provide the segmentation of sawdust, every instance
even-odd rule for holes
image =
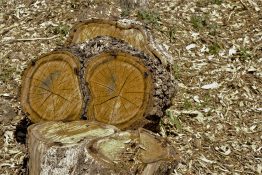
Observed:
[[[14,131],[17,124],[24,116],[19,103],[19,87],[21,83],[21,74],[28,62],[64,43],[70,27],[77,21],[89,17],[110,17],[128,16],[132,19],[138,19],[148,24],[159,43],[163,43],[166,48],[173,54],[174,62],[174,72],[179,88],[169,113],[161,122],[161,134],[169,138],[180,152],[181,160],[173,174],[262,174],[262,147],[261,138],[262,100],[261,94],[262,84],[262,14],[262,2],[258,0],[209,0],[156,0],[145,3],[137,8],[133,6],[119,5],[119,1],[110,1],[92,0],[88,1],[80,0],[74,2],[68,1],[47,1],[29,0],[25,1],[3,0],[0,3],[0,98],[0,137],[0,174],[20,174],[24,171],[23,166],[26,151],[25,145],[17,143],[14,138]]]

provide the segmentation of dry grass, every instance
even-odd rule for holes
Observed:
[[[168,50],[173,54],[175,63],[174,68],[174,74],[177,79],[178,91],[173,100],[173,105],[161,123],[162,129],[161,134],[174,142],[181,155],[181,160],[173,174],[262,174],[262,94],[262,2],[258,0],[160,0],[151,1],[146,8],[127,10],[125,6],[120,8],[117,2],[96,0],[88,1],[82,0],[74,1],[37,1],[33,0],[19,1],[0,0],[0,116],[0,174],[18,174],[22,172],[22,165],[25,154],[25,146],[15,142],[13,132],[17,124],[23,117],[17,94],[21,79],[21,74],[27,63],[42,54],[51,50],[64,43],[68,30],[75,21],[91,17],[118,17],[122,15],[141,20],[148,24],[157,40],[165,45]]]

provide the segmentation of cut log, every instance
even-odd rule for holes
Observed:
[[[150,33],[138,22],[130,20],[109,20],[93,19],[81,23],[75,26],[68,40],[68,46],[60,48],[56,51],[42,57],[32,64],[25,73],[24,80],[22,84],[22,91],[21,104],[30,115],[30,119],[34,122],[49,120],[55,121],[59,120],[68,121],[80,119],[80,116],[89,120],[94,120],[117,126],[121,129],[130,128],[137,128],[145,125],[152,121],[159,121],[159,118],[163,116],[166,109],[170,106],[175,90],[175,82],[172,72],[172,58],[162,47],[155,43]]]
[[[82,82],[81,84],[87,85],[82,88],[87,106],[87,118],[92,120],[92,119],[109,124],[113,124],[121,129],[130,128],[135,129],[143,126],[157,117],[163,117],[166,108],[170,106],[175,90],[175,81],[170,70],[165,67],[159,60],[149,56],[133,48],[123,41],[110,37],[104,37],[95,38],[87,42],[68,47],[67,50],[76,55],[80,59],[81,65],[80,73]]]
[[[30,118],[33,122],[48,121],[60,121],[58,120],[69,121],[78,120],[83,108],[83,103],[81,91],[79,85],[79,78],[76,74],[80,67],[79,60],[69,52],[61,51],[57,52],[52,52],[48,54],[42,56],[37,60],[31,63],[27,69],[24,73],[22,82],[21,99],[21,104],[26,112],[30,113]]]
[[[77,175],[84,174],[97,175],[95,174],[106,175],[112,174],[119,175],[131,174],[154,175],[168,174],[172,172],[177,160],[177,153],[171,144],[166,140],[146,130],[142,129],[131,131],[118,132],[116,128],[97,123],[87,123],[84,121],[79,121],[75,122],[66,123],[58,122],[49,122],[42,124],[36,124],[29,127],[29,136],[28,140],[29,154],[30,159],[29,164],[29,171],[30,175],[36,175],[40,174],[44,175],[65,174]]]
[[[74,175],[83,174],[97,174],[104,175],[115,174],[120,175],[129,174],[154,175],[171,173],[176,162],[176,151],[168,141],[144,129],[140,128],[163,116],[166,108],[170,106],[172,97],[175,91],[175,81],[172,75],[172,60],[169,54],[160,46],[156,44],[147,30],[138,22],[127,20],[90,20],[75,26],[73,33],[69,37],[67,46],[59,48],[52,52],[42,56],[31,64],[23,74],[21,93],[21,103],[33,123],[41,122],[28,127],[28,137],[27,142],[29,154],[29,175],[70,174]],[[120,132],[118,128],[123,129],[139,129]],[[76,121],[81,118],[88,118],[88,121]],[[66,123],[60,121],[74,121]],[[41,121],[53,121],[43,123]]]
[[[81,121],[76,121],[72,122],[65,123],[61,122],[46,122],[41,124],[37,124],[31,125],[28,129],[28,138],[27,142],[29,154],[29,175],[35,175],[68,174],[80,174],[77,169],[83,162],[84,158],[84,150],[87,144],[90,140],[97,139],[100,137],[104,137],[114,133],[119,130],[113,126],[101,124],[101,123]]]
[[[150,109],[148,104],[152,101],[151,97],[152,85],[152,78],[150,73],[139,59],[139,57],[133,56],[127,53],[115,52],[112,57],[112,53],[103,53],[96,56],[89,62],[85,72],[85,79],[88,84],[88,88],[90,91],[90,98],[88,114],[89,119],[95,118],[95,120],[117,126],[123,128],[129,127],[135,121],[142,120],[145,111]]]
[[[110,36],[124,41],[133,47],[141,51],[142,51],[150,56],[161,60],[161,64],[167,67],[172,68],[171,66],[173,61],[172,57],[161,44],[157,44],[148,29],[144,27],[144,25],[140,22],[128,19],[120,19],[116,20],[108,19],[91,19],[81,22],[77,23],[72,29],[70,33],[69,37],[67,41],[67,45],[72,45],[85,42],[91,39],[95,38],[99,36]]]

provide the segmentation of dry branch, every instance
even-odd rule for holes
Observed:
[[[60,35],[56,35],[49,37],[45,37],[31,38],[23,38],[11,39],[4,41],[7,43],[19,42],[30,41],[45,40],[51,40],[56,38]]]

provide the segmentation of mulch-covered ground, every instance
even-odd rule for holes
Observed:
[[[26,150],[25,145],[18,143],[15,139],[14,132],[19,121],[25,117],[19,103],[19,87],[21,83],[21,74],[29,62],[44,53],[64,44],[67,35],[71,27],[75,22],[92,17],[114,18],[119,17],[126,17],[142,21],[150,28],[157,41],[162,44],[172,53],[174,61],[174,75],[177,80],[177,93],[173,100],[173,106],[167,111],[167,115],[161,122],[161,135],[172,141],[180,154],[180,160],[173,174],[262,174],[262,168],[262,17],[262,0],[159,0],[149,1],[141,0],[142,4],[135,7],[128,1],[92,0],[65,1],[61,0],[48,1],[44,0],[26,0],[22,1],[10,0],[0,0],[0,174],[6,175],[21,174],[25,171],[23,166]]]

